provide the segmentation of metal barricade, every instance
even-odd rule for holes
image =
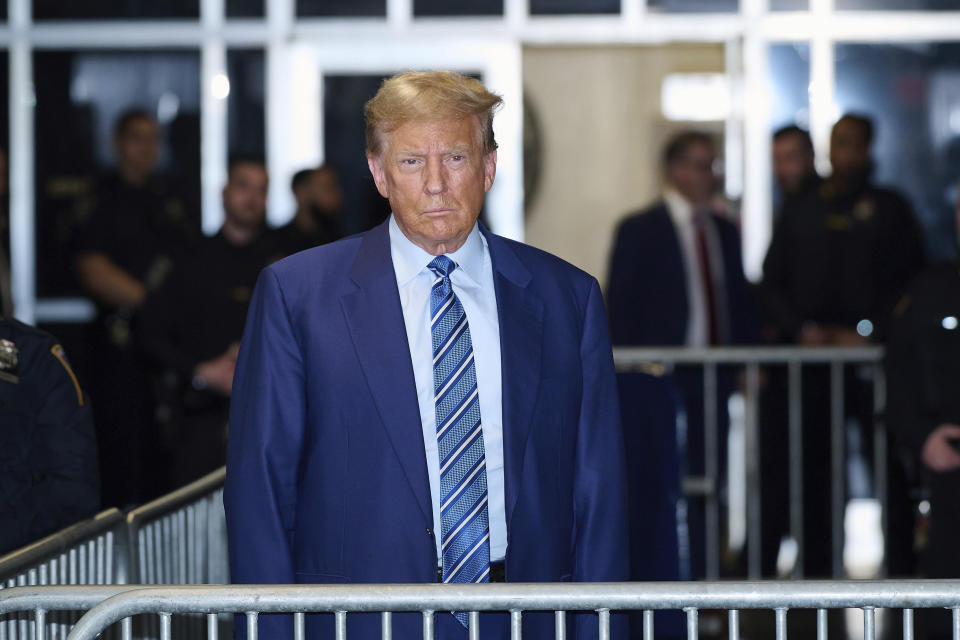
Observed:
[[[109,509],[90,519],[71,526],[0,558],[0,602],[11,602],[10,592],[27,586],[50,585],[108,585],[116,583],[118,575],[122,575],[122,565],[126,558],[117,545],[122,544],[123,514],[116,509]],[[27,638],[24,614],[1,615],[12,610],[0,606],[0,640],[14,640],[18,638]],[[79,613],[71,613],[63,608],[45,622],[51,637],[65,637],[67,628],[79,617]],[[97,593],[113,593],[109,590]],[[86,605],[76,609],[85,609]]]
[[[229,582],[226,528],[222,497],[226,468],[221,468],[176,491],[130,511],[126,517],[129,555],[130,581],[145,584],[223,584]],[[204,621],[198,615],[178,619],[175,631],[179,637],[195,637],[203,631]],[[156,639],[161,632],[154,619],[146,619],[135,628],[137,637]],[[226,629],[232,621],[226,617],[222,622]]]
[[[707,488],[703,491],[706,511],[706,578],[719,578],[720,538],[719,473],[718,464],[718,417],[715,402],[709,401],[718,395],[718,368],[739,365],[744,371],[747,502],[747,576],[757,580],[761,574],[761,515],[760,501],[758,405],[761,381],[761,366],[775,365],[786,366],[788,375],[789,503],[790,534],[797,541],[802,559],[804,546],[803,523],[802,370],[805,365],[829,365],[830,393],[830,434],[829,453],[831,462],[832,504],[832,560],[833,578],[843,576],[842,560],[845,471],[844,390],[844,366],[853,364],[865,366],[873,372],[873,461],[874,495],[881,504],[884,532],[887,528],[886,462],[887,448],[886,430],[881,418],[885,405],[886,391],[881,346],[848,348],[820,347],[723,347],[701,348],[671,347],[618,347],[613,350],[617,372],[651,372],[651,365],[658,371],[669,371],[679,365],[697,365],[703,367],[705,477],[692,479],[692,485]],[[802,577],[802,564],[798,561],[792,577]]]
[[[106,599],[137,586],[102,585],[98,586],[38,587],[20,586],[0,590],[0,638],[29,638],[33,640],[56,639],[64,640],[72,626],[81,615]]]
[[[855,608],[863,610],[863,640],[876,640],[876,611],[881,608],[903,609],[903,640],[914,639],[914,609],[942,608],[952,610],[952,639],[960,640],[960,581],[910,581],[693,582],[651,583],[580,583],[459,585],[455,590],[448,585],[294,585],[159,587],[121,593],[93,607],[75,626],[67,640],[91,640],[112,624],[137,614],[158,614],[162,640],[171,638],[171,619],[174,614],[204,613],[210,621],[207,638],[217,639],[215,616],[219,613],[246,614],[249,640],[256,640],[260,613],[294,613],[294,638],[305,638],[305,613],[334,613],[336,639],[345,640],[348,616],[354,612],[381,612],[381,638],[392,638],[392,612],[422,612],[425,639],[434,638],[434,613],[449,611],[469,611],[471,640],[481,637],[479,612],[498,611],[510,613],[511,639],[519,640],[524,611],[554,611],[555,638],[566,639],[565,612],[596,612],[600,640],[610,639],[610,612],[642,611],[644,640],[654,640],[654,610],[683,610],[686,614],[688,640],[697,640],[700,610],[727,610],[729,640],[739,640],[741,610],[769,610],[775,612],[775,638],[786,640],[788,611],[804,608],[817,611],[817,640],[827,640],[827,610]]]
[[[228,582],[228,568],[222,494],[226,468],[221,468],[176,491],[130,511],[126,517],[130,573],[128,581],[146,584],[212,584]]]

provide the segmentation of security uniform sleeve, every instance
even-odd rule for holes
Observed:
[[[0,505],[0,522],[6,523],[0,530],[0,549],[8,549],[26,544],[95,514],[99,506],[99,482],[96,443],[88,401],[67,361],[62,347],[51,338],[37,333],[19,338],[21,365],[17,391],[26,404],[26,411],[16,418],[30,422],[30,428],[23,432],[28,441],[23,443],[26,467],[31,472],[8,502]]]

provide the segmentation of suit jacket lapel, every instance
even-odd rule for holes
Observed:
[[[363,370],[383,426],[427,521],[432,522],[433,515],[418,402],[413,370],[399,295],[390,252],[388,228],[385,223],[366,234],[350,273],[358,289],[341,297],[341,305]]]
[[[544,307],[542,299],[528,287],[532,278],[530,273],[505,241],[481,228],[487,239],[492,261],[497,302],[501,345],[503,433],[505,488],[505,505],[508,530],[517,500],[525,450],[530,430],[541,377],[542,328]]]

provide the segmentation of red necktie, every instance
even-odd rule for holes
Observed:
[[[714,285],[710,263],[710,257],[705,228],[707,212],[694,212],[693,218],[696,235],[697,251],[708,321],[708,340],[710,345],[717,345],[717,329]]]

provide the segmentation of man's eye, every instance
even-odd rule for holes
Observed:
[[[460,154],[456,155],[451,156],[451,160],[458,162],[462,161],[464,159],[464,155]]]
[[[413,166],[417,164],[417,159],[413,158],[407,158],[401,160],[401,164],[407,166]]]

